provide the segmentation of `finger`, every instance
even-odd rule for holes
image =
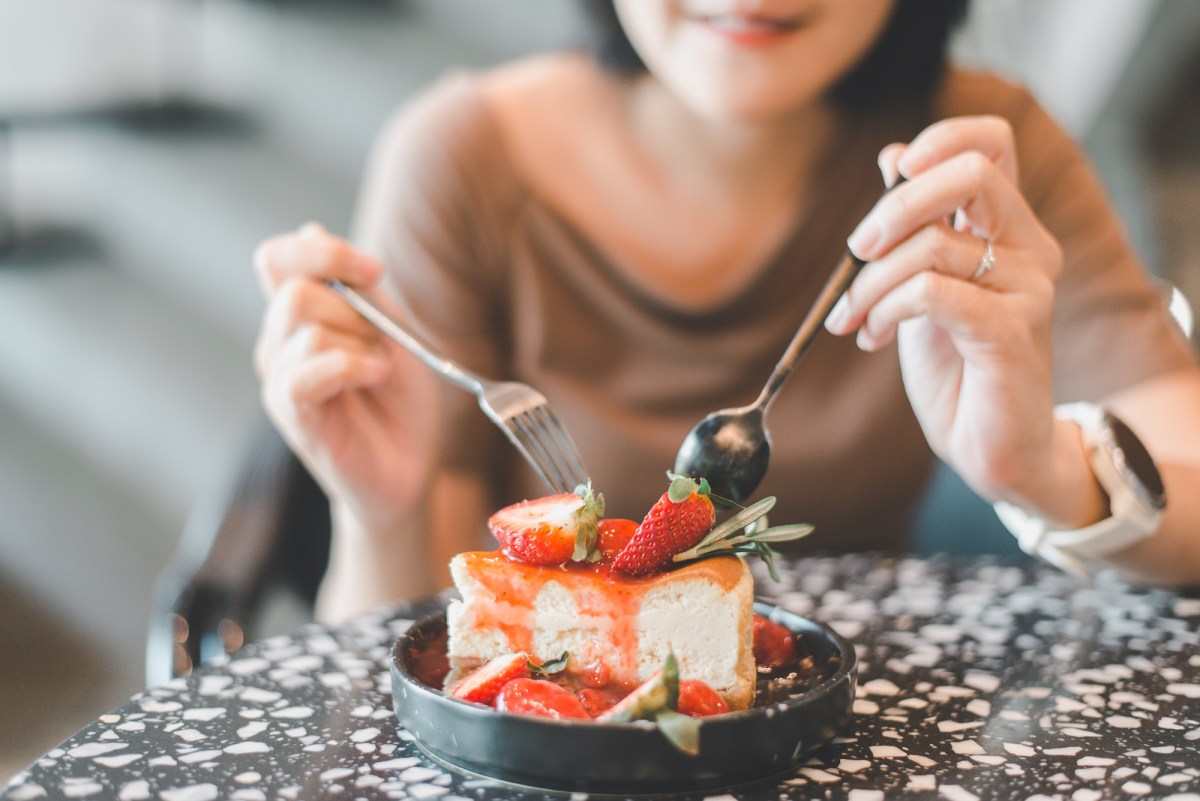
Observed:
[[[341,350],[330,350],[315,356],[300,366],[293,375],[289,391],[290,400],[298,408],[319,406],[343,393],[377,386],[385,382],[391,372],[392,366],[390,362],[373,354],[364,354]]]
[[[299,276],[340,280],[355,286],[366,287],[373,286],[382,277],[383,269],[379,262],[360,252],[343,239],[332,235],[316,223],[309,223],[298,230],[269,238],[256,247],[253,259],[255,271],[264,294],[269,295],[288,279]]]
[[[881,259],[866,265],[828,317],[827,328],[834,334],[844,334],[859,328],[872,309],[881,299],[919,273],[926,270],[962,280],[975,280],[987,244],[982,239],[941,224],[932,224],[926,226],[890,251]],[[977,278],[981,285],[994,289],[1000,288],[992,275],[982,275]],[[1008,277],[1014,276],[1014,271],[1008,271]]]
[[[368,343],[378,343],[382,338],[376,328],[368,322],[327,286],[312,279],[298,278],[285,282],[270,300],[261,320],[259,335],[255,345],[254,362],[260,376],[266,372],[266,365],[275,358],[283,346],[302,326],[324,327]]]
[[[995,165],[979,152],[969,151],[955,156],[931,168],[920,176],[886,193],[848,238],[848,244],[857,257],[868,261],[880,258],[896,245],[927,224],[951,218],[961,209],[971,233],[995,242],[1003,241],[1010,226],[1017,234],[1023,229],[1037,230],[1037,222],[1016,187],[1001,177]]]
[[[1008,119],[993,115],[983,115],[951,118],[934,123],[920,133],[909,145],[897,164],[900,171],[911,179],[933,166],[965,152],[974,151],[982,154],[997,166],[998,170],[1014,185],[1018,181],[1014,131]]]
[[[289,340],[266,382],[275,401],[284,404],[295,413],[301,413],[308,408],[321,405],[343,392],[377,386],[390,376],[394,365],[386,354],[359,341],[329,330],[314,327],[305,330]]]
[[[877,158],[877,162],[886,186],[890,188],[895,184],[900,172],[898,165],[899,160],[907,148],[906,144],[898,143],[893,143],[884,147]]]
[[[930,271],[922,271],[902,283],[872,307],[859,331],[857,342],[860,348],[870,351],[878,350],[894,339],[897,327],[906,320],[924,317],[959,341],[989,342],[996,337],[994,330],[1009,315],[999,314],[996,305],[999,296],[975,284]]]

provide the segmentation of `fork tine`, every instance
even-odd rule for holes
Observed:
[[[502,429],[511,443],[515,446],[541,480],[555,492],[563,492],[560,478],[553,475],[547,470],[547,461],[545,455],[541,452],[536,439],[526,427],[522,425],[516,417],[503,420]]]
[[[542,424],[539,412],[545,407],[535,406],[517,415],[515,421],[527,435],[530,441],[531,449],[540,460],[546,472],[551,475],[558,490],[562,492],[572,492],[576,485],[571,482],[571,472],[562,455],[560,445]]]
[[[509,420],[514,431],[524,444],[526,452],[531,456],[535,468],[554,492],[572,492],[575,486],[569,483],[569,478],[564,474],[560,465],[556,461],[552,451],[548,448],[546,439],[538,429],[528,411],[517,414]]]
[[[577,447],[569,433],[549,406],[540,406],[530,410],[531,416],[547,434],[548,449],[553,445],[554,460],[561,468],[572,489],[576,486],[587,483],[589,477]]]

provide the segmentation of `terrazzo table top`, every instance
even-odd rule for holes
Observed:
[[[838,739],[794,772],[774,780],[684,798],[753,801],[813,798],[877,801],[881,799],[1159,799],[1200,800],[1200,596],[1135,589],[1103,574],[1090,585],[1024,560],[856,556],[786,560],[781,584],[756,575],[761,598],[826,623],[856,644],[861,665],[853,721]],[[567,795],[515,787],[446,768],[422,754],[392,712],[388,663],[392,642],[429,608],[387,608],[337,628],[312,626],[246,647],[229,660],[137,695],[38,760],[0,792],[5,801],[63,798],[182,801],[289,799],[441,799],[445,801],[535,801]]]

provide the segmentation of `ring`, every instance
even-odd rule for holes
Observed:
[[[968,280],[975,281],[991,270],[996,266],[996,261],[992,246],[990,239],[984,238],[985,249],[983,254],[975,271]]]

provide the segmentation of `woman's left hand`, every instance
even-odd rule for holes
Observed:
[[[1053,417],[1051,334],[1055,284],[1063,260],[1058,243],[1040,223],[1018,188],[1013,132],[1006,120],[995,117],[962,117],[933,124],[908,145],[891,145],[880,154],[880,166],[889,180],[899,172],[909,180],[883,197],[848,239],[852,251],[868,263],[826,321],[834,334],[856,333],[859,346],[872,352],[897,339],[903,377],[910,401],[932,449],[984,497],[1018,502],[1027,507],[1053,509],[1055,430]],[[990,242],[995,267],[980,271],[986,246]]]

